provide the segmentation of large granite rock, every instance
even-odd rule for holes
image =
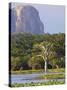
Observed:
[[[35,34],[40,34],[44,33],[44,26],[40,19],[39,14],[39,13],[34,7],[30,6],[26,6],[28,5],[24,6],[18,6],[15,8],[16,12],[16,14],[14,10],[12,12],[11,19],[12,17],[11,21],[12,19],[12,24],[11,28],[13,29],[11,29],[12,31],[13,32],[23,32]],[[15,29],[15,27],[16,27],[16,28]]]
[[[16,22],[17,16],[16,15],[16,11],[13,9],[11,12],[11,31],[14,32],[16,31]]]

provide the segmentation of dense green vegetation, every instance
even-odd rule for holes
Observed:
[[[44,82],[37,82],[25,83],[16,83],[11,85],[11,87],[23,87],[34,86],[38,86],[49,85],[53,85],[64,84],[66,82],[64,81],[51,80],[52,81]]]
[[[51,49],[49,50],[48,51],[49,56],[48,54],[47,57],[47,67],[51,69],[52,67],[52,69],[57,68],[64,68],[65,66],[65,35],[64,33],[54,34],[47,34],[49,33],[40,35],[33,34],[23,33],[13,33],[11,36],[11,69],[12,71],[21,70],[19,71],[24,70],[29,70],[40,69],[44,69],[44,61],[42,57],[36,57],[36,55],[41,55],[43,50],[40,49],[39,44],[40,46],[43,42],[43,46],[46,47],[47,45],[47,49]],[[35,57],[33,60],[32,57]],[[36,46],[37,44],[37,48]],[[45,57],[45,54],[44,55]]]

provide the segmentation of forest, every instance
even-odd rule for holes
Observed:
[[[44,59],[47,59],[47,68],[50,69],[61,68],[65,68],[65,35],[64,33],[50,34],[49,33],[39,34],[23,33],[11,33],[11,69],[12,71],[21,70],[33,70],[44,69]]]

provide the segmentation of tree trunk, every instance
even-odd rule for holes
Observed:
[[[47,69],[47,60],[45,60],[45,66],[44,64],[45,73],[46,75]]]

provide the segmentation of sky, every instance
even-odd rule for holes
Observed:
[[[39,4],[28,4],[30,5],[34,7],[39,11],[39,15],[41,20],[44,25],[44,32],[47,33],[53,34],[54,33],[64,33],[65,31],[65,6],[57,5],[53,5]],[[20,3],[22,4],[18,3],[14,3],[13,2],[12,7],[14,7],[18,5],[23,5],[21,6],[25,5],[29,5],[27,4],[24,4]]]

